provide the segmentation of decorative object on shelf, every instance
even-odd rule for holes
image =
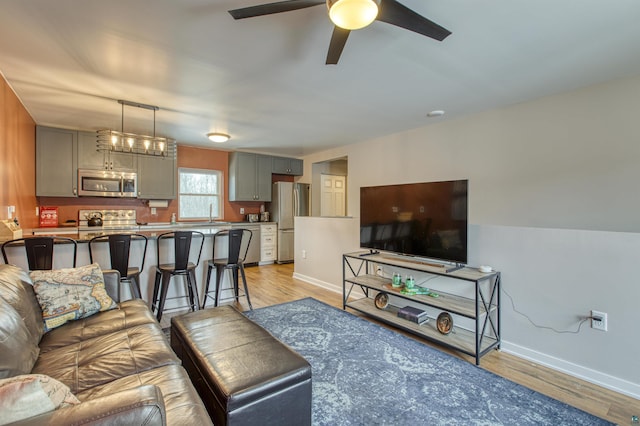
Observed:
[[[175,140],[156,136],[155,123],[156,125],[155,112],[160,108],[156,106],[137,103],[124,100],[117,100],[122,105],[121,126],[121,130],[119,131],[104,129],[97,131],[97,150],[105,152],[109,151],[135,155],[144,155],[171,158],[175,157],[176,145]],[[151,136],[124,132],[124,105],[145,109],[153,110],[153,135]]]
[[[413,289],[415,284],[415,281],[413,276],[412,275],[408,275],[405,281],[405,288],[408,289]]]
[[[418,324],[422,324],[428,321],[427,312],[421,309],[416,308],[411,306],[406,306],[398,310],[397,315],[399,317]]]
[[[418,287],[408,288],[404,288],[399,291],[403,294],[410,295],[425,295],[436,298],[440,296],[439,294],[432,291],[426,288]]]
[[[453,319],[448,312],[443,312],[438,315],[436,323],[439,332],[445,335],[449,334],[453,328]]]
[[[374,303],[377,309],[383,309],[387,308],[389,300],[388,294],[383,292],[379,292],[376,296],[374,300]]]
[[[392,286],[397,288],[402,286],[402,280],[401,275],[402,274],[395,272],[392,278]]]

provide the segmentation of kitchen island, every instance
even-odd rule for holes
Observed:
[[[272,222],[179,222],[174,224],[166,223],[152,223],[139,226],[135,229],[114,232],[138,233],[146,236],[149,240],[145,256],[145,264],[140,276],[140,281],[142,298],[150,305],[153,289],[157,260],[156,237],[162,233],[181,230],[195,230],[203,233],[205,237],[200,261],[196,270],[196,274],[200,303],[202,303],[207,271],[206,262],[213,257],[213,238],[218,232],[235,228],[245,228],[254,229],[258,226],[258,234],[252,236],[250,251],[260,253],[260,240],[259,229],[260,225],[276,225]],[[78,231],[78,227],[60,227],[58,228],[39,228],[22,231],[25,237],[31,235],[57,235],[75,239],[78,243],[76,266],[90,264],[88,243],[91,238],[110,233],[97,227],[95,231]],[[185,299],[174,299],[187,295],[182,278],[172,278],[164,311],[169,312],[187,303]],[[55,246],[54,257],[54,269],[70,267],[72,263],[73,249],[68,243]],[[103,269],[108,269],[110,265],[108,243],[100,243],[94,246],[94,261],[100,264]],[[9,261],[25,269],[28,267],[23,247],[7,247]],[[130,266],[139,266],[144,253],[143,239],[131,241]],[[226,257],[227,253],[226,242],[216,241],[216,258]],[[192,245],[190,261],[196,262],[198,254],[196,245]],[[224,274],[222,284],[223,289],[232,287],[228,275]],[[130,287],[125,284],[123,288],[123,298],[130,297]],[[207,307],[213,306],[213,300],[207,299]],[[215,273],[210,288],[215,288]],[[161,257],[167,256],[173,258],[162,250]],[[222,295],[229,296],[232,292],[226,291]],[[251,264],[258,264],[259,259]]]

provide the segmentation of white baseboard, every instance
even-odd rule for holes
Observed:
[[[580,379],[628,396],[638,399],[640,399],[640,385],[575,364],[519,345],[503,341],[501,343],[501,350],[508,353]]]
[[[304,275],[294,272],[293,274],[293,278],[297,279],[322,288],[336,293],[342,294],[342,286],[326,282]]]

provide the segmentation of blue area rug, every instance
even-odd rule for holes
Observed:
[[[246,316],[261,325],[308,360],[312,366],[313,425],[591,425],[609,425],[610,423],[517,384],[395,332],[311,298],[245,312]]]

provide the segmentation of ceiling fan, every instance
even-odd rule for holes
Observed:
[[[234,19],[241,19],[296,10],[319,5],[326,3],[334,28],[327,55],[326,64],[337,64],[351,30],[363,28],[375,20],[385,22],[421,34],[439,41],[444,40],[451,32],[408,8],[395,0],[287,0],[278,2],[258,5],[228,11]]]

